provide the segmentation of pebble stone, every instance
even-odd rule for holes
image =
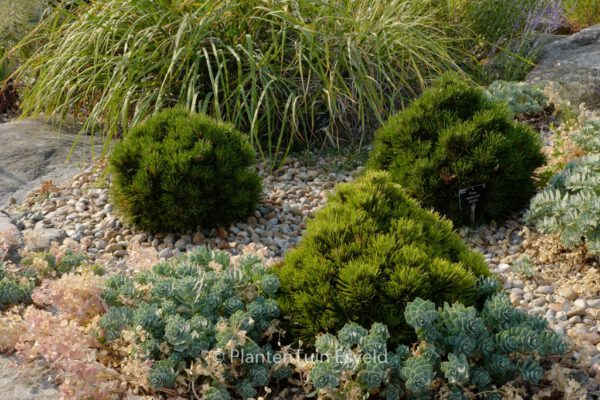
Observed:
[[[91,258],[104,260],[109,268],[126,268],[129,254],[133,246],[155,249],[160,259],[167,259],[200,246],[225,250],[233,254],[255,254],[272,261],[280,259],[287,250],[295,246],[305,232],[307,220],[326,203],[327,197],[336,183],[352,181],[357,171],[334,172],[340,168],[332,168],[339,160],[332,157],[315,157],[309,162],[290,157],[283,167],[274,173],[258,169],[264,180],[264,195],[252,216],[230,226],[205,229],[200,227],[189,232],[141,232],[121,221],[110,203],[108,189],[95,187],[103,171],[89,171],[74,178],[71,185],[38,201],[32,194],[26,201],[25,212],[16,206],[8,210],[20,231],[54,232],[61,229],[70,240],[79,244]],[[539,282],[535,276],[523,276],[512,270],[513,261],[524,251],[524,241],[520,231],[524,225],[523,218],[517,218],[500,225],[488,225],[462,234],[471,247],[482,254],[492,270],[500,276],[513,304],[534,314],[548,318],[550,329],[576,340],[579,346],[574,355],[586,351],[592,361],[590,370],[600,369],[598,362],[600,358],[600,299],[597,294],[593,298],[568,286],[556,287],[553,282]]]
[[[65,232],[65,236],[83,247],[92,259],[101,258],[111,265],[126,269],[128,255],[132,245],[154,248],[158,253],[159,258],[166,259],[199,246],[225,250],[233,254],[257,254],[269,260],[279,260],[286,251],[296,245],[305,231],[307,219],[326,203],[327,197],[336,183],[353,181],[355,174],[363,170],[338,172],[346,159],[342,157],[313,155],[310,160],[289,158],[281,168],[274,172],[262,167],[257,169],[263,178],[263,197],[254,213],[244,220],[230,226],[205,229],[201,227],[189,232],[141,232],[121,221],[111,204],[108,188],[95,187],[102,170],[89,170],[73,178],[70,184],[39,201],[32,192],[25,202],[25,211],[20,211],[16,205],[8,211],[22,230],[34,230],[37,237],[51,237],[57,231]],[[46,240],[41,244],[31,242],[28,246],[43,250],[50,246],[51,240]]]
[[[587,372],[582,373],[580,383],[596,390],[600,390],[599,375],[593,371],[600,371],[600,300],[597,293],[581,293],[576,289],[567,284],[558,285],[554,282],[539,280],[535,273],[530,277],[512,270],[512,262],[525,254],[523,239],[519,233],[524,227],[523,218],[515,218],[500,226],[483,226],[476,229],[461,231],[463,237],[471,247],[481,252],[493,271],[499,275],[513,305],[534,314],[543,316],[548,320],[550,329],[572,340],[575,350],[571,355],[575,361],[586,360]],[[542,268],[551,268],[551,266],[542,266]]]

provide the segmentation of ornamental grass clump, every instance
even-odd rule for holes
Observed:
[[[162,111],[145,122],[133,128],[114,148],[110,158],[112,177],[112,194],[115,205],[124,218],[136,226],[151,231],[190,230],[198,226],[209,227],[219,224],[225,225],[248,216],[254,211],[262,191],[261,179],[255,171],[255,153],[247,138],[231,126],[200,114],[191,115],[181,107]]]
[[[459,303],[451,304],[447,303],[436,309],[435,303],[418,298],[407,304],[404,314],[407,322],[416,333],[418,340],[411,348],[401,344],[392,351],[387,351],[388,344],[393,337],[384,324],[374,322],[369,330],[355,323],[346,324],[336,335],[326,334],[318,337],[315,344],[316,351],[327,358],[318,357],[309,375],[309,380],[318,391],[320,398],[340,399],[345,398],[367,398],[371,395],[379,394],[381,398],[390,400],[405,399],[429,399],[433,393],[447,393],[450,399],[470,399],[474,398],[495,399],[502,398],[501,386],[517,378],[536,384],[543,380],[544,370],[539,362],[542,357],[565,353],[566,345],[559,335],[546,329],[548,323],[543,317],[531,316],[514,308],[506,295],[498,293],[487,299],[481,312]]]
[[[160,109],[182,103],[189,108],[232,123],[239,129],[250,134],[266,155],[275,155],[291,143],[326,143],[336,145],[345,140],[358,141],[371,133],[402,99],[420,89],[429,77],[458,68],[456,60],[466,58],[461,38],[447,35],[448,21],[441,26],[435,11],[415,1],[393,0],[310,1],[238,0],[185,1],[127,0],[90,1],[72,0],[69,9],[57,8],[21,46],[33,43],[39,47],[19,70],[18,77],[35,78],[24,94],[23,113],[28,116],[41,115],[62,118],[71,116],[83,121],[89,131],[106,133],[108,137],[129,128]]]
[[[401,185],[425,207],[430,207],[451,219],[457,224],[465,223],[470,219],[469,207],[459,207],[459,189],[485,184],[485,191],[477,210],[482,220],[503,217],[525,206],[536,190],[535,170],[544,164],[545,158],[541,152],[542,142],[540,136],[530,128],[514,120],[505,105],[492,101],[481,89],[471,86],[456,75],[445,75],[405,109],[389,119],[375,134],[375,144],[369,160],[369,168],[388,170],[395,181]]]
[[[445,12],[444,19],[460,22],[461,29],[465,31],[471,39],[466,45],[472,55],[481,61],[481,79],[489,83],[495,80],[523,80],[528,71],[535,66],[535,61],[539,56],[546,41],[547,34],[555,33],[557,29],[564,27],[564,9],[561,4],[564,0],[448,0],[446,1],[432,1],[437,5],[441,5]],[[571,1],[585,1],[583,0],[567,0]]]
[[[288,339],[313,344],[315,335],[322,332],[334,332],[350,321],[369,326],[373,322],[383,322],[389,327],[394,342],[403,342],[412,336],[404,320],[403,311],[408,302],[418,297],[434,300],[437,304],[459,301],[471,306],[481,299],[482,291],[477,290],[478,279],[489,276],[488,267],[480,255],[469,250],[453,231],[451,222],[439,217],[436,213],[423,209],[383,172],[371,172],[359,180],[348,184],[340,184],[323,209],[308,223],[307,232],[297,247],[289,252],[277,270],[281,283],[279,302],[283,314],[288,316],[286,329],[291,335]]]

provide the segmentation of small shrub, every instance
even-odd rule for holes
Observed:
[[[19,304],[26,304],[31,302],[31,295],[32,291],[35,286],[35,275],[30,273],[25,273],[12,265],[8,265],[0,261],[0,311],[12,305]]]
[[[446,75],[404,110],[392,117],[376,132],[375,143],[369,162],[369,168],[389,170],[395,181],[403,186],[426,207],[431,207],[460,224],[466,222],[469,216],[468,210],[459,211],[459,189],[481,184],[486,185],[483,203],[479,206],[482,220],[502,217],[525,206],[535,191],[534,171],[544,163],[539,135],[528,127],[515,121],[504,105],[489,100],[482,90],[471,86],[455,75]]]
[[[19,272],[29,277],[34,277],[40,281],[46,278],[56,278],[60,276],[74,271],[79,267],[85,265],[87,258],[84,254],[78,253],[70,249],[64,249],[59,247],[55,247],[50,251],[29,253],[21,260]]]
[[[100,345],[92,333],[96,332],[99,315],[105,309],[100,295],[102,291],[102,279],[87,270],[80,274],[68,274],[56,280],[50,279],[44,280],[40,288],[36,288],[31,296],[36,304],[25,307],[15,307],[9,311],[0,313],[0,352],[15,352],[25,368],[28,364],[40,359],[51,369],[58,385],[60,398],[109,400],[122,397],[127,390],[126,384],[138,381],[144,370],[124,357],[116,357],[117,351],[98,351]]]
[[[57,373],[57,379],[60,383],[59,390],[60,398],[109,400],[123,397],[127,388],[122,382],[123,376],[118,374],[112,367],[121,363],[116,360],[111,360],[111,368],[96,361],[99,355],[98,349],[99,345],[97,341],[89,332],[89,328],[81,325],[75,320],[71,320],[55,313],[30,306],[24,312],[18,328],[22,331],[15,349],[22,360],[29,361],[36,359],[41,359]],[[127,371],[134,373],[138,371]]]
[[[308,224],[307,232],[297,247],[288,253],[283,263],[277,270],[281,283],[279,302],[283,313],[290,317],[286,331],[291,332],[293,338],[312,345],[315,335],[321,332],[333,332],[342,328],[346,322],[356,322],[364,325],[379,321],[387,324],[395,341],[403,341],[411,337],[402,315],[406,303],[418,297],[433,299],[438,303],[460,301],[473,305],[479,297],[475,286],[479,277],[489,275],[488,268],[480,255],[469,251],[452,229],[451,223],[431,212],[420,208],[399,185],[393,183],[387,173],[372,172],[354,183],[340,185],[325,207]]]
[[[98,324],[103,330],[102,337],[105,342],[115,341],[127,334],[135,337],[130,357],[155,361],[148,377],[151,386],[157,389],[174,387],[177,378],[186,368],[203,381],[198,386],[212,386],[210,392],[220,393],[219,388],[228,386],[241,398],[255,397],[258,390],[268,384],[272,377],[285,377],[278,373],[285,367],[274,363],[273,351],[268,344],[269,337],[278,334],[277,323],[279,309],[273,297],[279,286],[279,280],[254,258],[241,259],[238,263],[231,263],[228,254],[201,249],[179,259],[176,264],[158,263],[151,271],[141,272],[132,279],[120,274],[108,279],[104,296],[109,308]]]
[[[191,115],[182,109],[164,110],[131,130],[123,140],[116,145],[111,155],[110,162],[113,175],[112,195],[116,206],[126,219],[137,226],[150,231],[188,230],[200,226],[226,225],[253,212],[261,194],[261,179],[253,170],[255,155],[247,139],[230,125],[219,122],[200,114]]]
[[[535,225],[540,232],[559,235],[564,245],[568,247],[574,247],[585,244],[588,251],[593,254],[600,255],[600,154],[591,154],[569,162],[563,171],[553,176],[549,186],[531,200],[530,209],[526,216],[527,220]]]
[[[53,310],[57,311],[64,317],[68,319],[84,323],[105,312],[101,296],[103,289],[103,285],[104,279],[90,271],[86,271],[78,274],[72,273],[64,275],[59,279],[54,280],[52,279],[44,280],[40,286],[35,288],[31,296],[34,303],[41,307],[52,306]]]
[[[543,318],[530,316],[513,308],[505,294],[496,294],[488,299],[480,313],[474,308],[457,303],[452,305],[446,304],[436,310],[434,303],[418,298],[407,305],[404,314],[409,325],[414,328],[420,342],[411,349],[403,344],[390,352],[386,351],[390,336],[387,327],[380,323],[374,323],[369,330],[353,323],[345,325],[335,336],[328,334],[317,337],[316,350],[327,358],[316,361],[309,377],[322,398],[348,398],[351,393],[353,398],[367,398],[371,394],[379,393],[384,399],[417,398],[429,398],[432,390],[440,391],[440,386],[445,386],[453,399],[474,398],[475,394],[499,395],[498,387],[518,377],[537,384],[542,378],[544,371],[537,360],[541,357],[565,353],[566,345],[558,335],[545,329],[547,323]]]
[[[549,100],[541,88],[525,82],[517,82],[495,81],[489,86],[487,90],[491,99],[498,101],[502,101],[507,103],[510,110],[515,114],[520,114],[533,115],[542,113],[548,106]]]
[[[12,353],[15,351],[15,347],[23,335],[25,328],[22,323],[22,317],[18,312],[18,308],[4,312],[0,312],[0,352],[5,353]]]

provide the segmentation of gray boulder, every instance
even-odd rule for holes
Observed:
[[[564,38],[545,45],[537,66],[528,74],[527,81],[546,84],[551,83],[558,87],[561,97],[576,106],[583,102],[591,109],[600,108],[600,25],[596,25]]]
[[[13,356],[0,355],[0,399],[7,400],[52,400],[61,398],[58,389],[54,383],[56,376],[50,372],[39,363],[25,366],[25,371],[20,374],[17,364],[19,361],[17,357]]]
[[[102,153],[102,146],[98,144],[91,146],[89,137],[85,136],[78,138],[77,134],[67,133],[65,129],[61,130],[43,122],[35,120],[17,120],[6,123],[0,123],[0,210],[12,201],[20,203],[29,191],[37,189],[47,180],[52,180],[55,184],[59,184],[78,173],[88,166],[92,158],[92,148],[96,157]]]

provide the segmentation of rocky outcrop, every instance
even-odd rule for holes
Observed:
[[[558,87],[561,97],[569,101],[576,106],[583,102],[590,108],[600,108],[600,24],[586,29],[557,41],[547,44],[543,49],[542,55],[537,66],[527,75],[527,80],[536,83],[552,83]]]
[[[0,209],[6,206],[12,197],[16,202],[20,202],[29,191],[39,188],[44,181],[50,180],[59,183],[82,171],[82,167],[87,166],[92,158],[89,137],[81,137],[79,141],[77,135],[61,132],[56,128],[40,121],[30,120],[20,120],[6,123],[0,123]],[[96,146],[95,153],[98,157],[101,152],[101,146]],[[69,153],[73,148],[73,154],[69,158]]]
[[[54,377],[44,370],[42,365],[28,366],[27,371],[19,372],[17,365],[17,359],[14,357],[9,357],[4,355],[0,355],[0,399],[7,400],[52,400],[61,398],[57,389],[53,383]]]

